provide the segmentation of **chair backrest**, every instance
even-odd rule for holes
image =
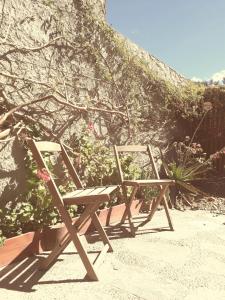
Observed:
[[[150,162],[152,165],[153,171],[157,179],[161,179],[160,178],[157,168],[152,152],[150,145],[144,145],[146,146],[140,145],[126,145],[120,146],[114,145],[114,152],[116,159],[117,166],[119,173],[120,183],[122,183],[124,179],[121,164],[120,157],[119,153],[124,152],[144,152],[149,156]]]
[[[38,167],[41,172],[46,172],[48,178],[46,181],[46,183],[54,199],[56,198],[61,200],[61,196],[56,185],[47,165],[44,159],[43,152],[47,152],[52,153],[57,152],[61,153],[62,157],[63,160],[73,181],[77,188],[83,188],[82,182],[81,182],[79,177],[68,155],[63,144],[55,143],[54,142],[42,141],[37,142],[32,139],[28,139],[27,142],[30,150],[31,150],[33,157],[36,162]]]

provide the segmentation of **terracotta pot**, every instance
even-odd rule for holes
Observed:
[[[0,249],[0,267],[3,266],[7,265],[16,261],[22,260],[23,259],[36,253],[39,253],[40,249],[39,248],[40,235],[40,231],[35,231],[37,232],[31,232],[25,233],[15,237],[10,238],[5,240],[4,244]]]

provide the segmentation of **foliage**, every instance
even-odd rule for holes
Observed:
[[[20,234],[24,232],[24,226],[27,230],[28,232],[31,227],[31,224],[34,218],[34,210],[31,204],[29,203],[23,202],[19,202],[21,203],[17,203],[15,207],[12,207],[12,203],[11,203],[6,207],[2,210],[2,212],[0,216],[1,224],[1,229],[3,233],[4,236],[9,237]]]
[[[0,230],[0,247],[4,244],[5,238],[2,233],[2,230]]]
[[[46,184],[44,180],[40,180],[37,175],[38,171],[37,167],[32,158],[30,153],[27,152],[26,162],[26,166],[27,174],[26,172],[27,180],[26,192],[23,196],[23,202],[17,202],[15,206],[11,201],[7,205],[0,213],[0,220],[2,233],[5,237],[9,237],[21,234],[30,231],[40,229],[46,226],[53,225],[61,221],[58,212],[54,206],[53,207],[52,199],[45,185]],[[65,186],[59,185],[59,189],[62,194],[66,192],[70,191],[73,185],[69,180],[65,180]],[[76,216],[77,206],[71,206],[67,209],[72,217]],[[48,168],[53,172],[53,166],[49,156],[46,156]]]
[[[2,229],[0,229],[0,247],[4,244],[5,236],[3,234]],[[2,211],[0,208],[0,221],[2,218]]]
[[[40,227],[51,225],[53,225],[60,221],[59,215],[57,211],[53,205],[52,199],[46,187],[46,182],[38,177],[38,169],[32,158],[30,153],[28,152],[27,162],[28,166],[27,181],[27,192],[25,196],[25,200],[33,206],[34,212],[34,216],[35,226]],[[62,194],[71,191],[74,186],[64,168],[62,164],[60,166],[61,174],[60,180],[57,176],[56,172],[60,170],[55,170],[56,163],[59,164],[61,163],[59,156],[58,158],[46,155],[45,160],[49,170],[54,178],[58,186],[59,190]],[[69,212],[73,218],[76,214],[77,206],[70,206]]]
[[[82,179],[87,186],[94,186],[109,185],[118,184],[118,176],[115,159],[111,149],[107,146],[103,140],[99,139],[95,139],[96,133],[94,126],[91,122],[86,126],[85,124],[83,127],[80,135],[74,135],[72,142],[72,147],[79,154],[76,158],[77,162],[76,167]],[[122,160],[122,167],[126,178],[131,178],[130,176],[140,176],[140,171],[134,163],[132,157],[127,155]]]
[[[79,137],[75,136],[73,142],[72,147],[80,154],[77,158],[77,168],[82,179],[87,186],[99,186],[111,183],[112,184],[114,183],[112,179],[114,174],[115,164],[111,154],[109,150],[102,141],[94,140],[94,137],[87,130],[85,134],[85,128]]]
[[[3,241],[3,236],[9,237],[30,231],[40,229],[46,226],[53,225],[61,221],[57,210],[53,205],[51,197],[46,186],[46,182],[40,179],[38,175],[39,170],[33,160],[30,152],[28,150],[26,159],[27,181],[26,192],[23,196],[24,201],[18,202],[14,205],[10,202],[0,213],[0,220],[2,233],[0,241]],[[95,135],[91,125],[84,127],[80,136],[74,137],[72,143],[73,149],[80,154],[73,157],[77,169],[81,176],[81,179],[89,186],[96,186],[118,184],[118,176],[114,157],[109,148],[105,146],[103,140],[95,140]],[[60,157],[52,157],[46,154],[45,159],[46,163],[57,184],[60,191],[63,194],[74,189],[74,185],[65,169],[61,163]],[[133,163],[131,156],[125,156],[122,162],[125,175],[129,178],[140,175],[140,170]],[[81,213],[83,208],[75,206],[69,206],[68,210],[71,216],[75,217],[77,213]],[[114,205],[122,201],[121,194],[115,196],[109,205]],[[55,169],[56,161],[60,166],[59,170]],[[104,204],[101,208],[105,206]]]
[[[183,189],[190,191],[188,192],[204,194],[204,193],[198,189],[191,183],[197,180],[202,180],[208,173],[211,169],[211,159],[208,159],[201,146],[199,143],[190,143],[191,138],[187,136],[183,141],[173,143],[171,148],[167,153],[167,158],[171,162],[167,163],[165,159],[163,159],[163,165],[169,178],[174,179],[177,185],[177,194]]]
[[[214,162],[220,159],[225,157],[225,150],[224,146],[221,150],[217,151],[213,154],[209,157],[214,161]]]

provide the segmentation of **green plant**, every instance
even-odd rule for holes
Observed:
[[[212,104],[209,102],[205,102],[203,105],[203,112],[201,118],[194,131],[192,137],[186,136],[184,140],[179,142],[174,142],[167,153],[167,156],[171,162],[167,163],[163,158],[163,164],[168,176],[174,179],[177,183],[187,187],[184,183],[186,181],[190,181],[202,179],[208,171],[211,166],[211,158],[207,159],[206,155],[203,151],[202,147],[199,143],[193,142],[196,136],[197,132],[202,124],[204,119],[208,112],[208,111],[212,109]]]
[[[31,225],[34,218],[34,210],[31,204],[24,202],[18,202],[13,208],[11,203],[6,207],[2,210],[2,214],[0,215],[1,225],[1,229],[3,233],[3,235],[7,237],[11,237],[22,233],[28,231],[30,231]]]
[[[26,185],[26,192],[23,196],[23,201],[19,201],[15,204],[9,202],[0,212],[0,221],[1,227],[0,238],[0,242],[3,241],[3,237],[12,237],[26,232],[44,228],[42,227],[53,225],[61,221],[58,212],[54,206],[50,195],[45,185],[46,183],[38,177],[38,170],[36,165],[33,161],[31,154],[27,152],[26,162],[27,178]],[[69,179],[67,173],[61,172],[65,175],[60,180],[57,178],[59,190],[63,194],[72,190],[73,185]],[[48,166],[52,173],[54,170],[54,162],[48,154],[45,158]],[[69,206],[68,211],[72,217],[75,217],[77,213],[77,206]]]
[[[5,235],[4,237],[3,232],[1,228],[0,230],[0,248],[4,243],[5,239]],[[0,208],[0,222],[2,219],[2,211]]]
[[[81,134],[73,137],[71,147],[79,154],[76,158],[76,167],[82,179],[87,186],[97,186],[114,184],[118,184],[118,176],[115,159],[113,154],[110,148],[105,145],[105,141],[101,140],[96,140],[94,136],[96,135],[93,124],[89,123],[88,125],[84,125],[82,129]],[[141,175],[140,174],[141,170],[135,165],[131,156],[125,156],[122,160],[122,166],[125,176],[127,179]]]
[[[58,212],[54,206],[52,199],[46,187],[46,182],[40,178],[39,171],[31,156],[31,155],[28,151],[27,162],[28,169],[27,176],[27,192],[24,196],[26,201],[33,207],[33,226],[37,228],[56,224],[56,223],[61,221]],[[60,157],[53,157],[48,154],[44,157],[49,170],[57,183],[59,190],[62,195],[70,191],[75,187],[64,167],[61,162]],[[77,206],[69,206],[68,210],[72,217],[76,217]],[[56,165],[60,164],[60,179],[57,175]]]
[[[0,230],[0,247],[4,245],[5,238],[2,233],[2,230]]]
[[[76,162],[75,166],[83,182],[88,186],[92,186],[111,185],[119,183],[119,175],[117,170],[115,158],[112,151],[111,147],[106,146],[105,141],[101,140],[95,138],[97,133],[92,122],[87,123],[89,124],[84,124],[81,131],[79,135],[74,135],[72,139],[70,139],[70,145],[78,154],[74,157]],[[132,157],[128,155],[123,157],[121,162],[124,175],[126,179],[132,178],[136,178],[140,177],[141,170],[134,162]],[[106,204],[110,206],[115,205],[121,202],[122,198],[121,194],[118,194],[113,197],[111,202]]]
[[[204,180],[211,170],[212,165],[211,163],[211,159],[207,157],[199,143],[190,143],[191,140],[190,137],[185,137],[184,141],[178,142],[174,142],[171,147],[167,153],[167,158],[169,161],[168,163],[161,153],[162,163],[167,176],[172,179],[175,180],[176,184],[174,188],[171,188],[173,196],[172,202],[173,202],[175,206],[178,198],[182,199],[186,202],[188,202],[185,195],[184,196],[185,191],[196,194],[206,195],[205,193],[194,186],[194,182],[198,180]]]

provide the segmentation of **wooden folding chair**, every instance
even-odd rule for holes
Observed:
[[[100,262],[106,252],[112,252],[113,250],[109,240],[97,216],[96,211],[103,202],[109,202],[111,193],[117,189],[117,186],[99,187],[84,188],[75,169],[72,164],[63,144],[42,141],[37,142],[32,139],[28,139],[28,145],[31,151],[39,169],[47,177],[46,184],[52,197],[54,204],[58,210],[61,217],[67,229],[67,233],[56,246],[45,260],[41,263],[40,268],[43,269],[47,269],[57,258],[71,241],[73,242],[87,272],[87,277],[91,280],[98,280],[96,269]],[[75,191],[62,196],[60,193],[44,159],[42,152],[60,152],[67,169],[77,188]],[[90,219],[91,219],[103,242],[104,246],[102,250],[96,258],[93,264],[91,261],[82,243],[80,237],[79,232]],[[84,205],[85,207],[84,211],[74,224],[66,208],[69,205]]]
[[[139,145],[130,145],[120,146],[114,145],[114,151],[116,159],[120,181],[120,182],[125,200],[126,205],[126,209],[122,219],[121,223],[125,222],[126,218],[128,218],[130,229],[131,235],[134,236],[137,229],[151,221],[157,209],[162,201],[166,214],[170,230],[172,231],[174,230],[168,207],[167,200],[165,195],[170,185],[174,184],[175,182],[174,180],[166,179],[160,179],[160,178],[153,155],[151,149],[149,145],[145,146]],[[123,171],[122,171],[120,155],[121,152],[145,152],[149,157],[153,170],[156,179],[138,180],[132,179],[134,180],[124,180]],[[153,201],[150,212],[145,221],[135,227],[132,219],[131,206],[134,199],[140,187],[149,187],[151,186],[158,186],[159,190],[159,194],[155,201]],[[131,192],[129,198],[127,191],[129,186],[131,188]]]

